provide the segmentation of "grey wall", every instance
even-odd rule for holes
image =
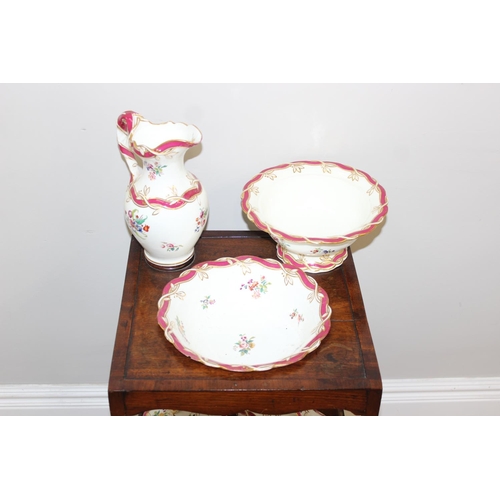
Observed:
[[[179,121],[196,124],[204,134],[201,153],[187,162],[187,168],[200,178],[210,197],[209,229],[248,229],[240,208],[240,190],[247,180],[262,169],[293,160],[316,159],[342,162],[370,173],[387,189],[390,214],[373,236],[362,238],[352,247],[383,378],[480,377],[500,376],[500,320],[498,189],[500,185],[500,85],[455,84],[334,84],[166,84],[30,85],[0,84],[0,115],[2,218],[0,309],[0,384],[101,384],[107,382],[130,240],[122,215],[128,172],[118,153],[115,135],[116,118],[124,110],[133,109],[152,121]]]

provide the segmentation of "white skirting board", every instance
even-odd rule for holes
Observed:
[[[0,415],[23,416],[102,416],[109,415],[109,409],[106,385],[0,385]]]
[[[491,378],[456,378],[383,380],[384,386],[380,416],[446,416],[463,415],[478,416],[485,415],[500,416],[500,376]],[[109,411],[106,385],[0,385],[0,416],[109,416]]]
[[[383,394],[380,413],[381,416],[493,416],[500,416],[500,377],[491,377],[487,378],[451,378],[417,379],[383,380]]]

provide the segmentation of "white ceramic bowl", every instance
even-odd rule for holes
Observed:
[[[315,280],[299,270],[274,260],[248,256],[233,258],[223,258],[198,264],[168,283],[158,304],[158,322],[164,330],[166,338],[184,355],[209,366],[234,371],[262,371],[295,363],[317,348],[330,329],[331,310],[326,292],[318,286]]]
[[[282,261],[305,271],[315,273],[329,271],[341,265],[347,256],[347,249],[357,238],[370,232],[383,221],[388,211],[387,197],[384,189],[379,183],[366,173],[339,163],[316,161],[299,161],[270,168],[262,171],[245,184],[241,197],[243,210],[251,221],[260,229],[268,233],[277,243],[277,254]]]

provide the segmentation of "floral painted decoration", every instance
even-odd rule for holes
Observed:
[[[210,295],[206,296],[205,297],[205,298],[199,301],[202,303],[202,307],[203,309],[207,309],[209,305],[211,305],[215,304],[215,300],[210,298]]]
[[[244,335],[240,334],[240,341],[236,342],[233,348],[236,352],[237,349],[239,351],[241,356],[251,353],[249,351],[255,347],[254,341],[254,337],[249,338],[249,339]]]
[[[157,160],[153,163],[149,163],[145,161],[144,162],[148,172],[148,176],[150,180],[155,180],[158,175],[159,178],[162,174],[163,169],[166,168],[166,165],[162,166]]]
[[[259,282],[251,279],[245,284],[241,284],[240,290],[247,289],[252,292],[252,297],[258,299],[263,293],[267,293],[268,287],[271,283],[266,280],[265,276],[262,276]]]
[[[177,315],[176,318],[177,327],[178,327],[180,333],[184,336],[185,336],[185,329],[183,323],[179,318]]]
[[[166,242],[162,242],[161,247],[161,248],[166,249],[167,253],[168,252],[178,251],[182,246],[183,245],[175,245],[171,243]]]
[[[297,322],[299,323],[304,321],[304,317],[300,314],[299,314],[297,309],[295,308],[291,314],[290,315],[291,319],[293,319],[297,318]]]
[[[329,249],[317,248],[313,248],[315,249],[311,250],[311,254],[317,254],[319,253],[323,255],[334,253],[338,251],[339,250],[333,249]]]
[[[134,209],[135,210],[129,210],[126,214],[126,220],[129,227],[134,233],[143,238],[147,237],[147,232],[149,231],[150,227],[144,224],[147,219],[147,216],[139,215],[138,210]]]
[[[208,209],[204,208],[202,208],[199,215],[196,219],[196,223],[197,227],[195,228],[195,232],[199,232],[205,225],[207,221],[207,217]]]

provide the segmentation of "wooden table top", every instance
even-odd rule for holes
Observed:
[[[108,389],[111,415],[132,415],[154,409],[175,409],[210,414],[233,414],[247,410],[267,414],[280,414],[316,408],[328,414],[331,409],[346,409],[357,414],[378,415],[382,391],[382,382],[351,252],[342,266],[328,273],[310,274],[328,294],[332,311],[330,332],[318,348],[297,363],[263,372],[234,372],[206,366],[185,356],[166,340],[163,331],[157,322],[158,301],[166,284],[183,270],[172,272],[158,271],[149,266],[137,241],[132,237]],[[246,255],[276,259],[276,243],[265,233],[254,231],[205,231],[196,247],[194,264],[223,257],[235,257]]]

